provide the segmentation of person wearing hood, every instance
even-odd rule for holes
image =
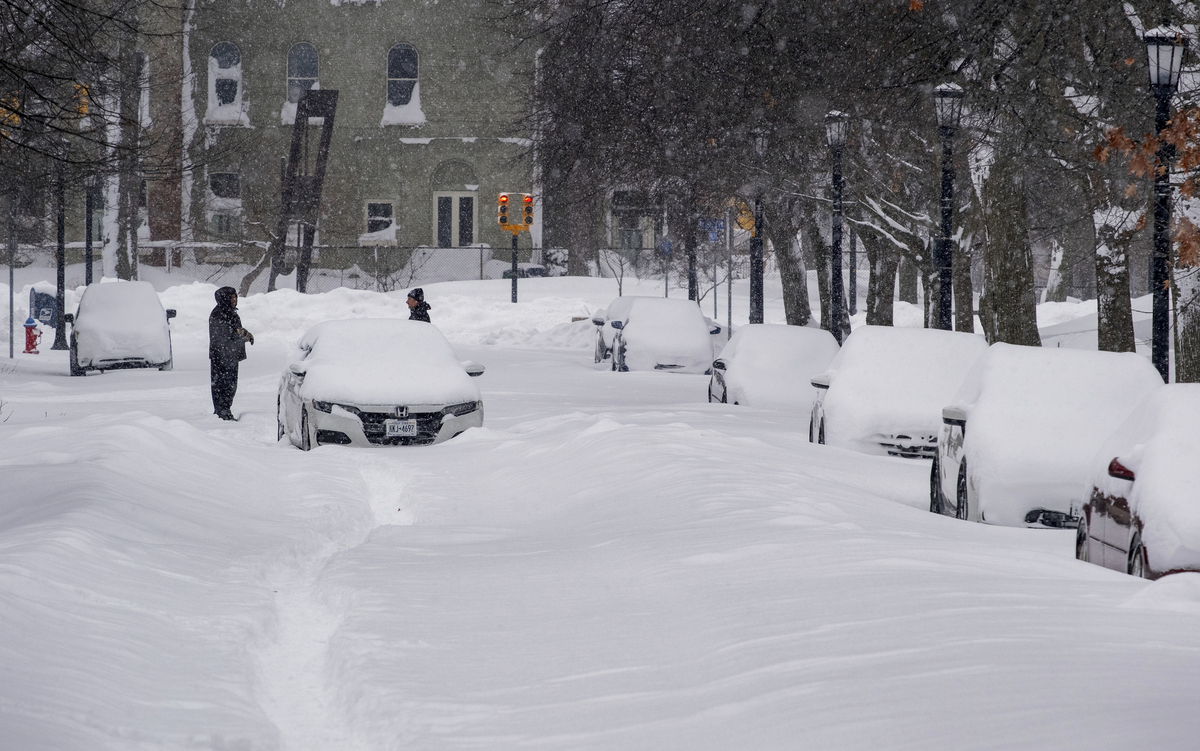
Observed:
[[[244,329],[237,311],[237,293],[234,288],[226,286],[217,290],[215,294],[217,305],[210,314],[209,325],[210,345],[209,350],[212,400],[215,414],[223,420],[235,420],[230,408],[237,389],[239,363],[246,358],[246,343],[254,344],[254,337]]]
[[[407,304],[410,309],[410,320],[414,320],[426,322],[430,322],[429,311],[432,307],[424,300],[423,288],[415,288],[408,293],[407,300]]]

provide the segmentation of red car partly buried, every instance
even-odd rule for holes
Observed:
[[[1174,384],[1155,389],[1096,455],[1090,499],[1082,507],[1077,533],[1076,554],[1079,559],[1152,580],[1172,573],[1200,570],[1200,465],[1195,454],[1200,447],[1200,384]]]

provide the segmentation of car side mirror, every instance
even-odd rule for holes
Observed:
[[[301,377],[303,377],[306,373],[307,368],[302,362],[296,362],[289,365],[289,371],[294,375]]]
[[[827,373],[823,373],[812,377],[810,382],[813,387],[824,390],[830,388],[830,375]]]
[[[177,311],[174,309],[166,309],[166,318],[169,320],[175,318],[177,315]]]
[[[485,371],[485,367],[483,365],[470,361],[465,361],[462,363],[465,370],[470,377],[478,377],[483,375]]]
[[[1107,472],[1110,477],[1131,481],[1135,481],[1135,473],[1130,469],[1121,463],[1118,458],[1114,457],[1109,464]]]
[[[726,370],[726,364],[722,359],[713,360],[712,367],[715,370],[719,370],[723,371]]]
[[[710,335],[717,335],[721,333],[722,327],[718,325],[710,330]]]
[[[967,419],[966,413],[961,407],[949,406],[942,409],[942,413],[943,423],[951,425],[965,426]]]
[[[74,315],[69,313],[64,315],[64,321],[69,324],[74,324]]]
[[[623,330],[624,326],[623,322],[619,320],[614,320],[610,322],[611,327],[616,330]]]
[[[590,320],[595,326],[602,327],[605,322],[604,318],[600,316],[593,316]]]

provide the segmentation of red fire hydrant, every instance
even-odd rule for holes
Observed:
[[[31,315],[24,324],[25,329],[26,341],[25,354],[38,354],[37,346],[40,342],[42,336],[37,323]]]

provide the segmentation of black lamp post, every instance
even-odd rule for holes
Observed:
[[[52,350],[69,350],[66,334],[66,324],[64,319],[65,307],[65,267],[66,263],[65,234],[65,164],[69,154],[69,143],[65,139],[57,144],[60,159],[56,164],[56,182],[55,186],[56,202],[56,287],[56,331]]]
[[[765,225],[763,212],[762,189],[759,183],[755,188],[753,204],[753,218],[754,224],[749,246],[750,275],[749,284],[750,301],[749,308],[749,324],[760,324],[764,322],[764,243]],[[767,136],[761,131],[755,135],[754,146],[761,167],[767,151]]]
[[[1155,175],[1154,246],[1150,261],[1149,275],[1152,297],[1152,362],[1164,380],[1169,383],[1169,272],[1171,195],[1169,165],[1174,155],[1172,146],[1160,139]],[[1170,101],[1177,88],[1186,41],[1181,30],[1164,25],[1147,31],[1144,37],[1148,55],[1150,88],[1156,100],[1156,132],[1160,134],[1166,128],[1170,113]]]
[[[829,318],[831,331],[840,345],[842,342],[842,312],[844,303],[842,273],[842,194],[843,190],[842,177],[842,153],[849,127],[849,116],[843,112],[831,111],[825,116],[826,136],[833,156],[832,173],[833,203],[832,208],[832,231],[830,305],[831,309]]]
[[[939,276],[939,304],[938,329],[952,330],[952,253],[951,249],[954,175],[952,142],[960,121],[964,91],[956,84],[944,84],[935,88],[933,93],[936,117],[942,142],[941,224],[941,236],[939,240],[936,260]]]

